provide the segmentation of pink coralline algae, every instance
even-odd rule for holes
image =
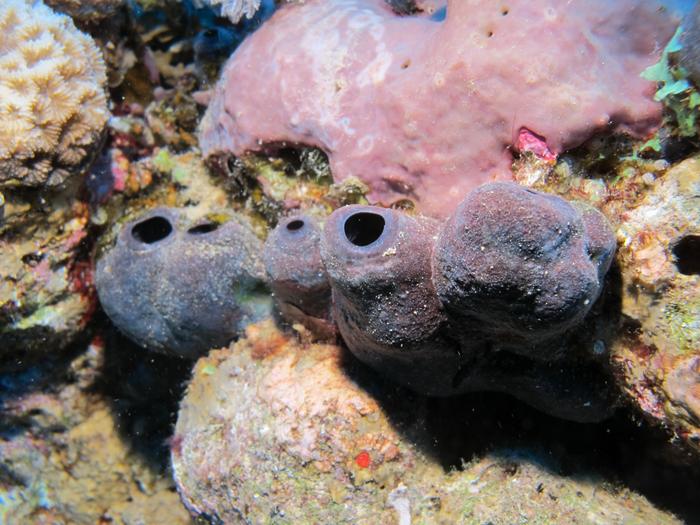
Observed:
[[[445,217],[468,191],[489,180],[510,180],[511,151],[523,129],[546,142],[537,149],[552,156],[582,143],[598,131],[619,129],[642,137],[658,125],[662,107],[651,99],[655,85],[639,77],[640,72],[653,63],[672,34],[674,21],[653,2],[645,0],[574,0],[561,3],[553,0],[449,0],[444,21],[438,16],[399,16],[382,0],[313,0],[284,6],[238,49],[226,66],[201,127],[200,142],[205,155],[229,152],[239,155],[284,143],[313,145],[327,151],[336,181],[356,175],[371,187],[370,200],[387,205],[405,197],[417,201],[422,213]]]

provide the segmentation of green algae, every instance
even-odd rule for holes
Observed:
[[[689,302],[673,302],[668,304],[663,311],[664,317],[668,327],[669,336],[681,355],[688,355],[694,353],[697,347],[697,334],[700,333],[700,318],[697,316],[700,311],[700,298]]]
[[[698,133],[697,111],[700,104],[700,95],[689,80],[687,70],[678,63],[676,55],[682,48],[680,40],[683,28],[679,27],[676,32],[663,51],[660,61],[646,69],[640,74],[643,78],[658,83],[658,88],[654,95],[655,100],[664,104],[668,111],[666,118],[666,129],[679,136],[685,138],[695,137]],[[661,152],[661,141],[658,132],[638,148],[640,152],[648,151]]]

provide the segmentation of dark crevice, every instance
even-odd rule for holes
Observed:
[[[192,235],[202,235],[216,231],[219,227],[219,225],[215,223],[205,223],[193,227],[188,230],[188,233]]]
[[[680,273],[686,275],[696,275],[700,274],[700,235],[688,235],[683,237],[674,244],[672,250],[677,268]]]
[[[173,228],[169,221],[165,218],[160,216],[154,216],[134,225],[131,231],[132,237],[136,240],[145,244],[153,244],[166,238],[172,233]]]
[[[348,241],[355,245],[360,247],[367,246],[378,240],[384,231],[385,221],[381,215],[369,212],[360,212],[349,217],[346,221],[344,227],[345,234]]]

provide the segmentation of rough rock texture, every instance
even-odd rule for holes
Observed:
[[[92,159],[103,135],[103,129],[109,115],[104,91],[106,79],[104,63],[99,50],[90,37],[77,30],[69,17],[54,12],[40,1],[18,0],[5,0],[0,7],[0,187],[9,186],[49,187],[63,184],[69,176],[81,173]]]
[[[270,301],[264,283],[265,275],[261,257],[262,245],[247,222],[236,215],[189,218],[186,210],[158,208],[124,226],[113,248],[107,251],[97,262],[95,281],[101,304],[115,325],[137,343],[151,349],[191,358],[196,357],[210,348],[228,343],[249,323],[260,319],[269,313]]]
[[[638,77],[641,70],[654,63],[673,30],[671,21],[650,2],[630,0],[615,2],[565,2],[513,0],[505,6],[488,1],[448,1],[447,19],[441,22],[425,16],[398,16],[381,0],[352,0],[337,2],[313,0],[282,8],[238,48],[227,65],[201,126],[200,143],[207,156],[227,151],[238,155],[281,143],[303,143],[319,147],[328,153],[335,180],[356,176],[370,184],[370,199],[386,204],[401,198],[414,199],[424,213],[445,217],[469,190],[492,178],[509,179],[510,148],[523,128],[545,139],[552,153],[580,144],[595,132],[618,127],[644,136],[660,121],[661,106],[650,98],[655,85]]]
[[[618,373],[618,381],[633,401],[651,418],[667,426],[700,452],[700,263],[700,159],[692,158],[677,165],[656,180],[638,205],[622,215],[618,235],[622,241],[619,255],[623,281],[622,313],[623,317],[622,335],[610,351]]]
[[[51,358],[20,373],[0,374],[0,469],[2,476],[0,487],[0,522],[10,524],[94,525],[100,523],[120,525],[187,525],[191,522],[162,466],[156,467],[149,456],[140,454],[129,437],[128,420],[102,392],[102,370],[107,359],[105,345],[97,338],[87,349],[67,359]],[[145,425],[136,432],[143,448],[150,448],[151,453],[161,446],[149,437]],[[163,402],[152,384],[139,386],[149,390],[149,407]],[[130,376],[118,377],[114,366],[110,371],[110,381],[134,382]],[[158,374],[173,380],[161,361]],[[132,413],[140,411],[128,404]]]
[[[92,266],[85,244],[89,225],[87,204],[74,200],[72,195],[55,195],[41,203],[34,198],[8,192],[4,208],[4,219],[0,221],[0,366],[4,366],[11,358],[16,365],[60,351],[78,337],[89,321],[96,301],[92,283]]]
[[[478,456],[457,471],[445,472],[436,449],[438,440],[427,422],[429,412],[426,399],[387,386],[379,377],[371,376],[333,345],[301,345],[267,323],[248,327],[248,338],[199,360],[180,410],[172,444],[171,460],[180,496],[193,514],[218,523],[338,523],[373,524],[492,523],[496,525],[518,523],[604,523],[608,524],[679,523],[674,517],[654,509],[647,500],[625,489],[611,490],[593,473],[563,476],[530,453],[496,451]]]

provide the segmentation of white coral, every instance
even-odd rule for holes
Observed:
[[[107,103],[104,88],[106,80],[105,67],[100,51],[90,37],[80,32],[69,17],[55,13],[40,0],[1,0],[0,5],[0,186],[32,186],[60,184],[70,175],[80,172],[84,168],[100,138],[108,116]]]
[[[221,5],[221,14],[229,19],[234,24],[240,21],[244,16],[249,19],[252,18],[259,9],[261,4],[261,0],[197,0],[197,3],[203,3],[211,5]]]

